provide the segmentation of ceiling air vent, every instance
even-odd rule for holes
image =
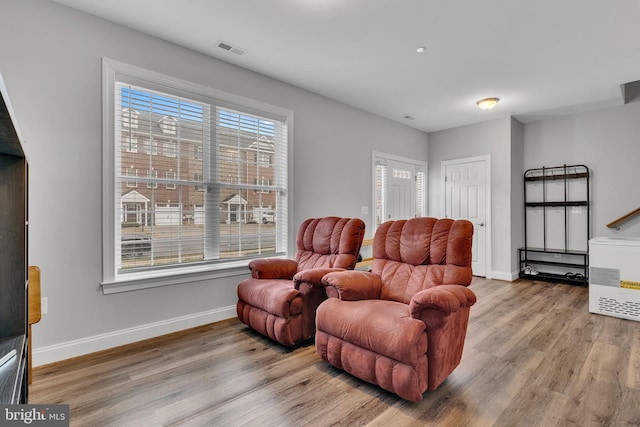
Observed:
[[[238,55],[243,55],[246,51],[243,49],[221,40],[220,40],[216,43],[217,47],[218,47],[227,51],[234,53]]]

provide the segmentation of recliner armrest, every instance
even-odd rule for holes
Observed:
[[[379,276],[370,272],[351,270],[346,271],[327,273],[322,279],[322,283],[325,287],[327,296],[331,298],[338,298],[342,300],[353,301],[367,299],[379,299],[381,294],[382,282]]]
[[[293,278],[295,288],[299,289],[301,283],[306,282],[313,286],[322,286],[321,279],[327,274],[332,272],[336,272],[347,271],[342,268],[331,268],[327,267],[325,268],[314,268],[300,271],[295,274]]]
[[[457,311],[462,307],[471,306],[476,302],[476,297],[474,293],[464,285],[441,285],[418,292],[414,295],[409,304],[412,318],[422,319],[422,311],[430,309],[439,311],[445,316]]]
[[[264,259],[256,259],[249,262],[248,266],[251,270],[251,274],[254,279],[285,279],[292,280],[297,271],[298,264],[295,260],[276,258],[266,258]]]

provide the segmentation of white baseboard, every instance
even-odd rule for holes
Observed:
[[[147,339],[231,318],[236,317],[236,305],[211,310],[139,326],[66,342],[43,347],[35,348],[32,354],[32,361],[34,367],[63,360]]]
[[[518,272],[512,273],[496,271],[492,271],[491,276],[492,274],[491,278],[494,279],[512,282],[516,280],[518,277]]]

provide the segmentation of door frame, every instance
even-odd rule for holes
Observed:
[[[445,179],[447,166],[475,162],[485,162],[485,225],[486,229],[485,248],[485,277],[490,280],[493,276],[492,271],[492,228],[491,213],[492,209],[491,200],[492,200],[491,193],[491,155],[478,156],[441,161],[440,170],[441,168],[441,207],[440,216],[444,218],[446,206],[446,183]]]
[[[377,229],[375,216],[376,212],[376,162],[379,160],[391,160],[415,165],[422,169],[425,175],[425,183],[424,206],[423,208],[425,213],[429,212],[429,181],[428,164],[427,162],[378,151],[372,150],[372,156],[371,187],[372,191],[371,216],[370,215],[371,221],[372,237]]]

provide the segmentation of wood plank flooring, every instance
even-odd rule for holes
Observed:
[[[71,425],[78,426],[397,426],[640,426],[640,323],[588,313],[588,289],[564,284],[524,281],[513,283],[475,278],[471,288],[478,296],[478,301],[472,309],[465,350],[461,364],[436,391],[427,391],[421,403],[408,402],[332,367],[318,358],[312,342],[290,349],[275,344],[233,319],[41,367],[34,370],[29,403],[66,403],[70,405]]]

